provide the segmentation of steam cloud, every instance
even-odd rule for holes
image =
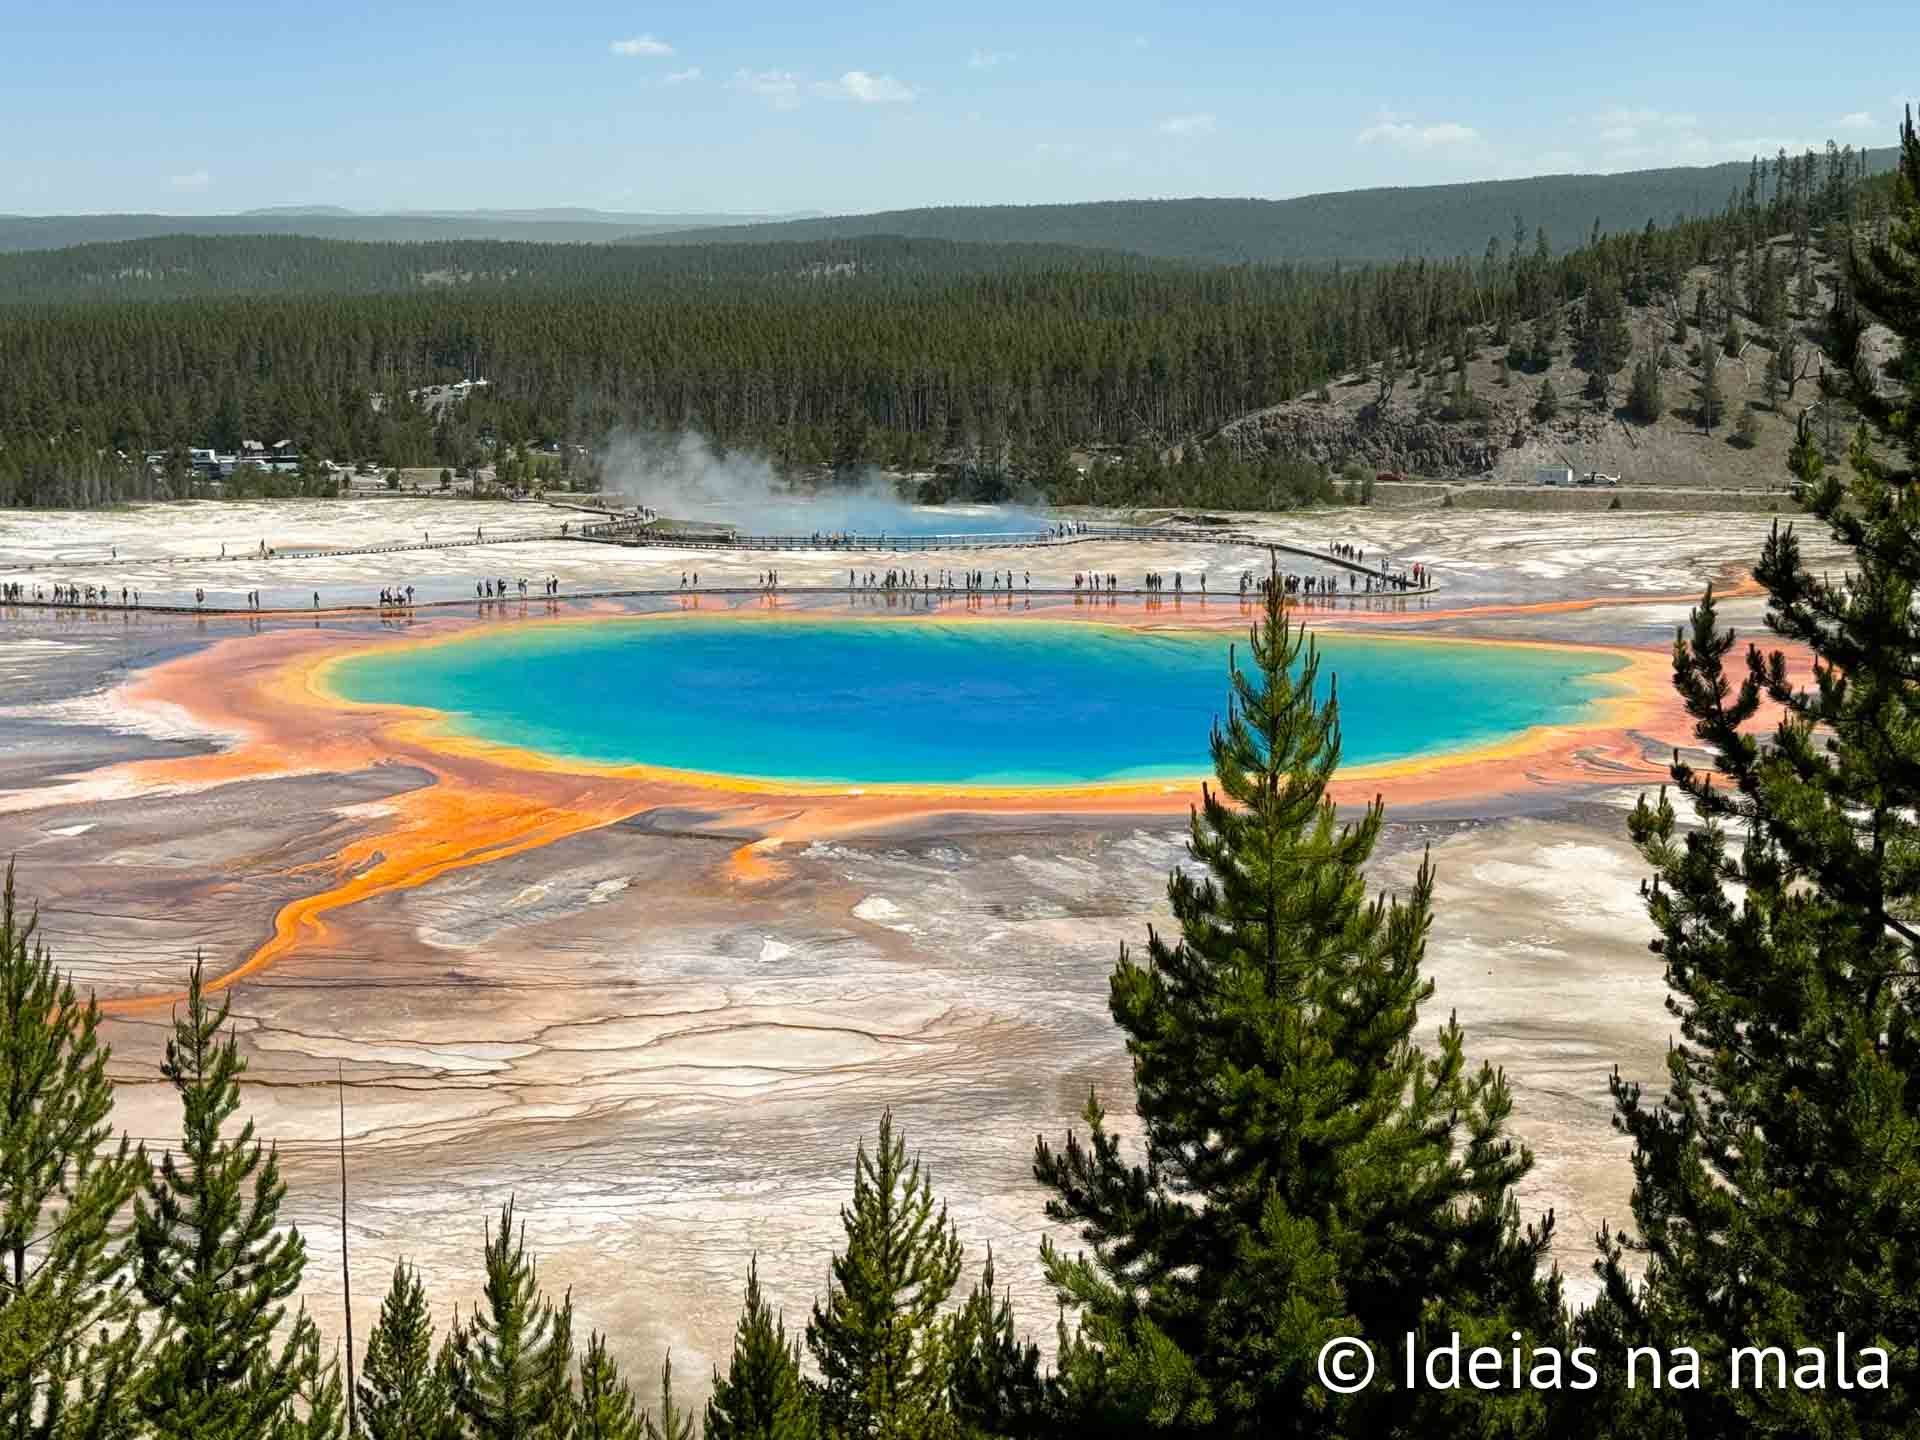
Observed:
[[[891,480],[878,469],[868,468],[852,486],[837,482],[829,491],[798,491],[782,480],[765,456],[742,450],[717,451],[707,437],[691,432],[672,434],[620,431],[610,437],[599,453],[603,488],[670,518],[732,525],[749,534],[855,533],[865,535],[979,531],[984,520],[993,531],[1040,530],[1049,522],[1036,514],[999,507],[938,509],[915,507],[900,499]]]

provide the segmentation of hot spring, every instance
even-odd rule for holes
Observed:
[[[806,498],[765,498],[746,503],[720,500],[704,504],[682,502],[673,513],[679,518],[732,526],[742,534],[769,536],[777,535],[850,534],[868,537],[985,536],[1044,533],[1054,522],[1040,512],[1013,506],[981,505],[920,506],[867,496],[830,494]]]
[[[451,734],[598,765],[640,765],[774,781],[969,786],[1075,786],[1191,777],[1208,771],[1208,730],[1225,708],[1228,646],[1237,639],[1246,662],[1245,633],[1137,631],[1089,623],[991,620],[778,618],[678,615],[521,627],[349,656],[332,667],[325,684],[341,700],[432,710]],[[1444,755],[1499,742],[1535,726],[1579,723],[1616,687],[1606,678],[1627,662],[1606,652],[1326,634],[1320,638],[1322,685],[1337,674],[1346,765]]]

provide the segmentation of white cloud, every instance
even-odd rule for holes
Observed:
[[[669,85],[676,85],[698,81],[703,73],[699,67],[691,67],[686,69],[672,72],[663,77],[663,83]]]
[[[1875,123],[1872,115],[1866,111],[1856,111],[1843,116],[1836,122],[1836,127],[1841,129],[1862,130],[1872,128]]]
[[[175,190],[190,192],[205,191],[213,181],[209,172],[203,168],[195,171],[168,176],[167,184]]]
[[[1818,150],[1820,146],[1801,139],[1765,136],[1718,139],[1694,130],[1664,135],[1640,135],[1634,143],[1616,144],[1598,154],[1594,167],[1603,172],[1624,170],[1707,165],[1772,157],[1783,149],[1790,155],[1798,155],[1810,148]]]
[[[667,57],[675,54],[674,47],[648,33],[637,37],[614,40],[610,45],[611,54],[624,57]]]
[[[1698,128],[1698,117],[1688,112],[1666,112],[1655,109],[1614,107],[1600,113],[1593,118],[1603,140],[1616,135],[1628,141],[1646,132],[1672,133],[1693,131]]]
[[[1013,52],[989,51],[975,49],[967,62],[970,68],[981,69],[992,68],[1012,61],[1017,58]]]
[[[852,101],[863,104],[896,103],[911,102],[916,96],[912,89],[890,76],[873,74],[859,70],[848,70],[835,81],[814,85],[814,91],[823,98]]]
[[[1194,137],[1214,134],[1217,128],[1216,118],[1211,113],[1191,113],[1168,117],[1159,123],[1158,129],[1163,134],[1179,137]]]
[[[1721,139],[1706,132],[1696,113],[1620,107],[1602,111],[1578,121],[1575,139],[1587,141],[1594,148],[1582,150],[1579,169],[1613,173],[1626,170],[1703,165],[1773,156],[1782,148],[1795,155],[1807,148],[1803,141],[1773,137],[1740,137]]]
[[[730,83],[731,88],[756,96],[776,108],[787,109],[797,106],[801,100],[799,78],[791,72],[777,71],[751,72],[743,69],[735,72]]]
[[[1357,142],[1362,145],[1387,144],[1404,150],[1422,152],[1474,143],[1480,139],[1478,132],[1472,127],[1456,122],[1419,123],[1390,111],[1382,110],[1376,123],[1359,132]]]

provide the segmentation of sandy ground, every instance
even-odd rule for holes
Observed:
[[[289,1167],[291,1213],[310,1242],[308,1303],[337,1335],[341,1287],[334,1079],[346,1080],[356,1329],[362,1342],[396,1257],[421,1265],[440,1317],[476,1298],[482,1218],[515,1194],[550,1286],[573,1288],[583,1325],[609,1329],[628,1364],[651,1371],[666,1347],[697,1388],[728,1343],[749,1256],[790,1320],[806,1314],[835,1243],[855,1145],[889,1104],[928,1160],[975,1264],[991,1243],[1026,1328],[1050,1340],[1054,1313],[1033,1256],[1044,1222],[1029,1168],[1034,1135],[1063,1136],[1092,1086],[1125,1112],[1127,1059],[1106,1012],[1107,976],[1118,949],[1165,920],[1165,877],[1183,858],[1181,827],[1168,815],[927,813],[781,848],[746,866],[739,847],[767,829],[722,805],[664,804],[338,909],[323,932],[235,987],[236,1028],[250,1062],[247,1106]],[[243,621],[16,611],[0,619],[0,835],[61,963],[111,998],[173,991],[197,948],[223,974],[255,955],[284,910],[334,883],[340,857],[367,843],[434,778],[415,764],[371,761],[324,773],[237,776],[196,790],[116,783],[132,764],[175,766],[233,743],[195,716],[216,704],[131,712],[117,699],[128,677],[251,631]],[[1552,1207],[1572,1293],[1586,1294],[1594,1229],[1626,1218],[1627,1149],[1609,1128],[1608,1073],[1658,1082],[1670,1028],[1623,820],[1638,790],[1594,778],[1395,810],[1375,882],[1404,887],[1426,846],[1440,868],[1429,1031],[1457,1009],[1473,1056],[1504,1066],[1517,1091],[1516,1127],[1540,1160],[1521,1197],[1528,1220]],[[1444,593],[1385,619],[1410,631],[1663,647],[1703,583],[1752,561],[1768,522],[1736,516],[1517,516],[1440,511],[1259,517],[1258,534],[1314,548],[1336,538],[1435,567]],[[552,527],[554,511],[393,499],[352,505],[201,506],[107,515],[0,518],[0,571],[14,579],[90,562],[159,593],[197,586],[347,600],[388,582],[469,595],[475,573],[556,574],[578,589],[676,582],[685,557],[551,541],[406,555],[404,576],[376,557],[221,562],[218,546],[378,543],[459,515],[467,525]],[[976,567],[1185,571],[1224,589],[1265,556],[1167,543],[979,555]],[[154,1075],[167,1013],[148,1006],[111,1021],[122,1125],[154,1146],[177,1134],[177,1112]],[[844,581],[844,555],[774,560],[790,585]],[[341,617],[291,623],[325,637],[378,633],[377,621]],[[754,556],[699,567],[752,581]],[[1757,601],[1729,603],[1727,620],[1756,630]],[[1645,734],[1649,756],[1685,735]]]
[[[201,589],[210,607],[241,607],[248,591],[259,590],[265,609],[295,609],[374,604],[382,587],[414,586],[419,600],[469,600],[477,581],[559,578],[563,593],[610,588],[678,589],[682,576],[698,571],[703,589],[757,585],[764,570],[777,566],[784,587],[845,586],[848,571],[884,570],[892,565],[1013,571],[1039,588],[1071,584],[1075,571],[1115,572],[1128,584],[1150,569],[1220,592],[1236,590],[1241,573],[1266,571],[1269,555],[1260,548],[1092,541],[1056,548],[934,556],[903,552],[794,552],[773,556],[665,548],[633,549],[560,540],[557,528],[593,517],[532,503],[400,499],[249,503],[205,502],[104,512],[0,513],[0,582],[86,584],[139,591],[146,604],[190,604]],[[1763,516],[1457,514],[1437,510],[1338,510],[1298,516],[1246,517],[1249,534],[1317,550],[1338,539],[1402,566],[1421,561],[1433,567],[1444,593],[1477,599],[1542,598],[1541,582],[1579,578],[1590,594],[1659,594],[1690,590],[1702,572],[1755,551],[1771,520]],[[423,539],[461,547],[310,558],[260,559],[256,550],[417,543]],[[477,531],[488,543],[468,544]]]

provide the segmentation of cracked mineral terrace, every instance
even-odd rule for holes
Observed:
[[[121,1126],[164,1146],[178,1122],[156,1068],[169,1008],[197,948],[230,985],[254,1118],[286,1159],[290,1212],[309,1240],[308,1301],[338,1334],[339,1243],[333,1078],[346,1075],[354,1289],[369,1306],[400,1255],[420,1265],[440,1314],[467,1297],[484,1216],[516,1193],[548,1285],[573,1288],[582,1323],[626,1337],[643,1368],[671,1344],[680,1373],[703,1378],[729,1342],[748,1255],[789,1317],[805,1312],[835,1241],[854,1145],[890,1103],[928,1159],[976,1265],[991,1243],[1027,1325],[1044,1337],[1052,1311],[1033,1255],[1045,1223],[1029,1170],[1033,1136],[1073,1127],[1090,1085],[1125,1113],[1127,1059],[1105,1005],[1116,950],[1165,918],[1165,876],[1182,861],[1186,786],[1061,793],[782,794],[527,764],[321,704],[299,686],[303,660],[405,633],[408,621],[345,613],[279,620],[16,609],[1,619],[0,836],[60,963],[109,1003]],[[1657,1079],[1671,1028],[1623,814],[1688,734],[1663,686],[1672,630],[1710,579],[1735,590],[1724,617],[1748,635],[1761,631],[1759,603],[1738,586],[1767,529],[1765,516],[1351,511],[1242,518],[1250,534],[1315,549],[1342,540],[1435,570],[1443,592],[1421,600],[1311,612],[1324,627],[1634,650],[1635,704],[1605,722],[1467,765],[1348,776],[1343,800],[1387,794],[1390,826],[1374,883],[1403,887],[1429,847],[1440,873],[1427,1030],[1457,1009],[1473,1056],[1505,1067],[1516,1089],[1516,1128],[1541,1159],[1521,1196],[1528,1217],[1558,1211],[1558,1261],[1580,1292],[1599,1223],[1625,1217],[1627,1146],[1609,1129],[1608,1072]],[[335,545],[450,526],[446,504],[401,501],[211,506],[0,518],[0,580],[89,580],[158,597],[261,590],[269,602],[362,603],[383,584],[458,599],[482,576],[559,576],[566,591],[665,586],[685,571],[752,588],[757,557],[587,546],[543,538],[482,549],[261,561],[256,546]],[[1055,584],[1078,570],[1206,574],[1215,598],[1268,561],[1264,549],[1127,541],[970,559]],[[1097,618],[1131,624],[1242,626],[1234,602],[1102,606]],[[421,623],[411,634],[603,612],[539,600]],[[788,589],[844,582],[847,557],[829,552],[778,559]],[[549,528],[529,507],[467,504],[459,519],[500,536]],[[1073,619],[1074,606],[1036,600],[1033,612]],[[698,598],[702,611],[774,602]]]

